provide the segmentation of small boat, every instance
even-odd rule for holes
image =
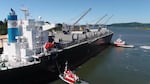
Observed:
[[[131,45],[125,44],[127,43],[120,38],[122,37],[119,37],[115,42],[114,40],[114,45],[118,47],[133,48],[134,46],[135,45]]]
[[[59,78],[65,82],[69,84],[90,84],[87,82],[79,79],[79,77],[70,70],[67,68],[67,62],[64,64],[66,64],[64,72],[61,74],[59,74]]]
[[[116,46],[120,46],[118,47],[123,46],[125,45],[125,41],[122,40],[120,36],[115,42],[114,40],[114,45]]]

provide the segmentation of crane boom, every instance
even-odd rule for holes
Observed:
[[[95,24],[96,25],[97,24],[107,16],[107,14],[106,14],[98,20]]]
[[[73,25],[77,24],[90,10],[91,12],[91,8],[90,8],[79,18]]]
[[[111,16],[106,20],[104,24],[108,23],[108,22],[113,16],[114,15]]]

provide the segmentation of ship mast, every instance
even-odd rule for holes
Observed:
[[[22,6],[21,10],[24,14],[25,21],[26,19],[27,21],[27,16],[29,16],[29,10],[27,8],[23,7]]]

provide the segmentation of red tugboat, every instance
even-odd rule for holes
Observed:
[[[123,46],[125,45],[125,41],[124,41],[119,37],[115,42],[114,40],[114,45],[116,46],[120,46],[118,47]]]
[[[79,79],[79,77],[70,70],[67,68],[67,62],[64,64],[66,65],[64,71],[64,73],[59,75],[60,79],[69,84],[90,84],[84,81]]]
[[[135,45],[129,45],[125,43],[126,42],[122,40],[120,36],[115,42],[114,40],[114,45],[118,47],[131,48],[135,47],[133,46]]]

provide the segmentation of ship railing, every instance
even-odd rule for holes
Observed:
[[[20,67],[31,65],[39,63],[40,62],[35,61],[37,62],[9,62],[5,63],[5,66],[1,68],[4,70],[15,68]]]
[[[110,34],[111,33],[113,32],[107,29],[105,29],[101,31],[92,32],[88,32],[85,34],[78,34],[78,39],[65,43],[63,43],[61,44],[62,48],[61,49],[72,46],[77,44],[81,44],[83,42],[93,41],[97,39],[105,36]]]
[[[108,35],[113,32],[109,31],[111,30],[105,29],[104,30],[92,32],[88,32],[84,34],[76,34],[75,39],[74,39],[71,41],[66,41],[62,40],[62,41],[57,43],[58,47],[58,49],[64,49],[64,48],[79,44],[83,44],[81,43],[86,42],[90,41],[90,42],[102,37],[103,37]]]
[[[83,42],[89,41],[100,37],[104,35],[104,32],[99,31],[97,32],[88,32],[85,34],[78,34],[78,39],[76,39],[72,41],[65,43],[62,42],[61,47],[62,45],[62,49],[67,47],[71,46],[82,43]]]
[[[58,48],[52,48],[49,50],[44,51],[44,53],[45,55],[42,54],[41,57],[43,56],[47,56],[52,54],[53,53],[57,53],[58,52]]]

